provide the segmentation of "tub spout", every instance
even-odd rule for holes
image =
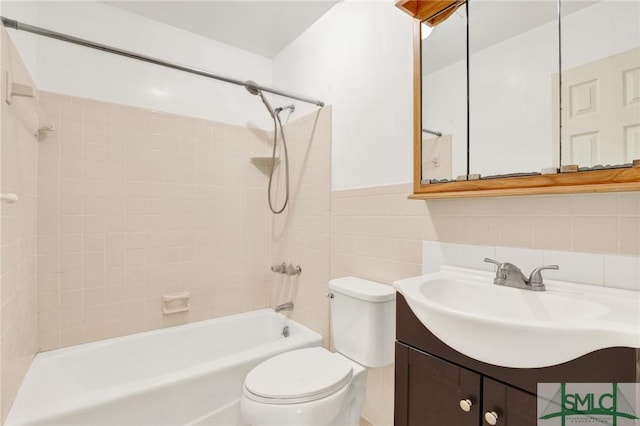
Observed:
[[[293,302],[290,301],[279,305],[274,308],[274,309],[276,313],[286,310],[293,310],[294,304],[293,306]]]

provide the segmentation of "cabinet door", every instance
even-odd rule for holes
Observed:
[[[485,377],[483,380],[483,396],[482,425],[515,426],[537,426],[536,411],[536,396],[496,381]],[[493,413],[497,418],[495,422],[489,422],[485,417],[488,413]]]
[[[396,365],[396,383],[400,384],[396,389],[396,410],[401,412],[396,412],[396,426],[404,425],[413,426],[478,426],[480,417],[480,398],[481,380],[479,375],[430,355],[408,347],[398,347],[396,352],[403,351],[395,361],[404,365]],[[468,411],[461,408],[461,400],[463,405]]]

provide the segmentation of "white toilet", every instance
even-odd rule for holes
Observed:
[[[242,420],[251,426],[323,426],[327,425],[358,426],[364,403],[367,368],[383,367],[394,361],[395,321],[395,290],[390,286],[353,277],[345,277],[329,281],[331,300],[332,332],[336,354],[321,347],[305,348],[281,354],[267,360],[255,367],[246,377],[240,407]]]

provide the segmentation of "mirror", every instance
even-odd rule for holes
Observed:
[[[640,158],[640,3],[633,1],[599,0],[469,0],[432,29],[426,38],[423,25],[415,24],[414,41],[416,84],[416,115],[414,169],[414,191],[417,195],[443,193],[447,196],[458,196],[634,190],[640,189],[640,167],[631,168],[631,162]],[[406,11],[422,21],[433,16],[421,10],[404,7]],[[574,165],[580,166],[580,173],[557,173],[561,166]],[[615,78],[611,76],[610,69],[617,69]],[[460,175],[465,179],[483,179],[461,182]],[[410,0],[398,4],[414,5]]]
[[[468,175],[467,150],[467,47],[466,4],[456,10],[444,21],[432,27],[425,23],[421,24],[422,55],[422,180],[450,180],[460,175]]]
[[[558,27],[558,0],[513,1],[471,0],[468,5],[469,21],[469,130],[470,174],[478,174],[483,177],[516,173],[540,173],[542,168],[559,166],[559,153],[554,153],[552,144],[553,126],[558,123],[559,108],[553,109],[552,97],[559,95],[553,91],[553,76],[557,77],[560,65]]]
[[[630,166],[634,159],[640,159],[640,3],[636,1],[574,1],[563,3],[561,35],[562,45],[562,128],[560,142],[555,132],[554,145],[562,144],[560,150],[563,165],[575,164],[581,167],[616,166]]]

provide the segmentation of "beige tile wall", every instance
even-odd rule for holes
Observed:
[[[292,318],[322,334],[326,346],[329,342],[329,305],[326,297],[327,285],[330,275],[330,236],[331,224],[330,220],[331,174],[331,107],[326,107],[285,126],[285,135],[288,143],[290,158],[290,201],[286,211],[279,215],[272,215],[272,255],[271,259],[274,264],[284,262],[302,266],[302,275],[290,277],[278,274],[273,274],[272,306],[292,300],[296,307],[291,314]],[[284,198],[284,162],[281,161],[277,171],[277,189],[274,193],[278,201],[274,203],[274,207],[280,207]]]
[[[337,191],[332,192],[331,274],[332,278],[350,275],[357,276],[389,284],[398,279],[419,275],[421,270],[421,249],[426,210],[425,203],[406,199],[412,187],[404,184],[351,190]],[[374,426],[393,425],[393,407],[394,365],[388,367],[368,370],[367,393],[363,417]]]
[[[331,233],[331,277],[354,275],[387,283],[421,273],[421,248],[423,240],[459,243],[630,255],[640,255],[640,193],[585,194],[419,201],[406,199],[413,189],[410,184],[397,185],[332,192]],[[364,417],[374,426],[393,425],[393,366],[369,371]]]
[[[10,106],[5,101],[6,92],[5,79],[6,71],[15,83],[26,84],[33,87],[33,83],[15,49],[9,39],[3,27],[0,32],[2,56],[0,60],[2,81],[0,92],[0,129],[0,193],[15,193],[20,198],[14,204],[0,202],[0,314],[0,423],[4,422],[19,387],[36,351],[36,255],[37,139],[36,135],[38,124],[36,113],[37,102],[34,98],[14,97]]]
[[[265,175],[250,162],[250,152],[263,151],[269,145],[267,132],[45,92],[40,103],[58,128],[38,145],[38,333],[40,349],[45,350],[269,306],[269,222],[264,195]],[[191,312],[167,316],[161,314],[161,295],[191,291]]]
[[[424,240],[472,244],[614,254],[627,255],[640,255],[640,192],[557,195],[445,200],[414,201],[418,203],[426,203],[427,210],[424,233]]]
[[[332,192],[332,214],[331,218],[332,228],[332,277],[354,275],[390,284],[395,280],[416,275],[421,271],[421,247],[426,209],[424,203],[406,199],[411,187],[404,184],[351,190],[337,191]]]

